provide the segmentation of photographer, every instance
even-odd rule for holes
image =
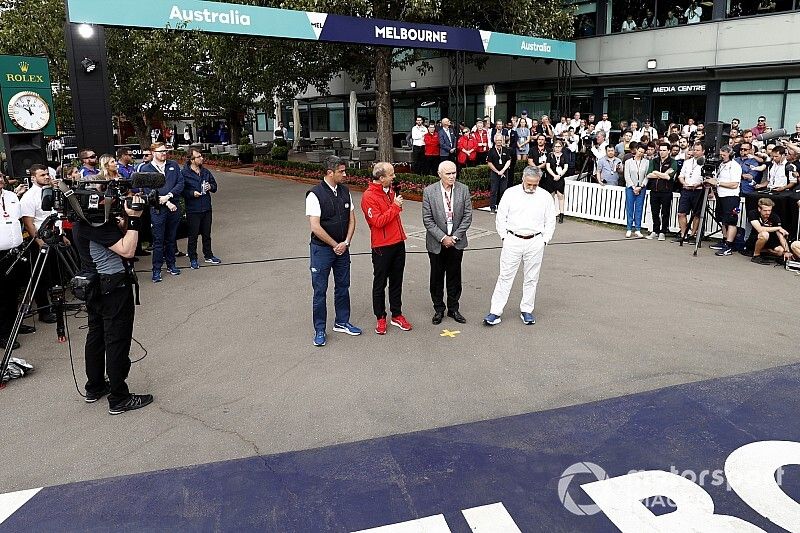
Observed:
[[[717,249],[717,256],[730,256],[733,252],[733,244],[737,234],[738,226],[740,197],[739,197],[742,172],[742,168],[733,158],[733,149],[729,146],[722,146],[719,151],[722,162],[717,170],[715,178],[706,179],[705,183],[714,186],[717,199],[716,206],[716,217],[718,222],[723,225],[724,240],[718,245],[712,245],[710,249]]]
[[[85,362],[87,378],[85,402],[94,403],[108,393],[109,414],[115,415],[144,407],[153,401],[152,395],[130,394],[126,382],[131,364],[129,353],[132,337],[135,310],[132,286],[135,280],[128,260],[134,258],[139,232],[141,211],[125,206],[126,216],[115,221],[109,220],[96,228],[81,219],[76,223],[73,230],[81,260],[82,272],[97,279],[87,287],[86,299],[88,316],[88,330],[85,349]],[[144,203],[139,197],[132,197],[132,206]]]

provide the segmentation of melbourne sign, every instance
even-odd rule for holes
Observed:
[[[574,60],[576,55],[575,43],[472,29],[365,18],[198,0],[181,0],[172,2],[161,0],[139,0],[135,11],[131,11],[129,0],[67,0],[69,22],[129,27],[152,28],[168,27],[190,30],[291,39],[411,48],[424,48],[563,60]]]

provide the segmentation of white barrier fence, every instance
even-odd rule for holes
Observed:
[[[565,215],[570,216],[620,225],[626,225],[626,211],[625,207],[626,199],[625,187],[569,180],[565,180]],[[678,232],[677,212],[680,194],[674,192],[669,221],[669,229],[673,232]],[[649,191],[647,191],[643,210],[642,229],[652,230],[652,214],[650,208]],[[711,234],[717,231],[717,226],[712,217],[707,217],[705,228],[705,234]],[[746,221],[744,199],[741,198],[739,226],[743,228]],[[713,212],[715,204],[714,198],[709,198],[709,204]]]

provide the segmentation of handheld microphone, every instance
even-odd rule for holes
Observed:
[[[401,183],[397,181],[395,181],[394,183],[393,181],[392,187],[396,196],[401,194]]]
[[[759,141],[768,141],[777,138],[789,135],[785,129],[778,129],[768,133],[763,133],[755,137]]]

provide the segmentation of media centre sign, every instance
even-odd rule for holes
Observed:
[[[421,48],[573,61],[576,57],[576,45],[572,42],[473,29],[311,12],[198,0],[181,0],[170,2],[159,0],[140,0],[135,11],[129,10],[130,0],[67,0],[68,22],[115,26],[159,29],[169,27],[173,29],[303,40],[410,48]]]
[[[652,91],[652,95],[686,94],[704,94],[706,91],[706,83],[688,83],[686,84],[680,84],[658,85],[653,86]]]

